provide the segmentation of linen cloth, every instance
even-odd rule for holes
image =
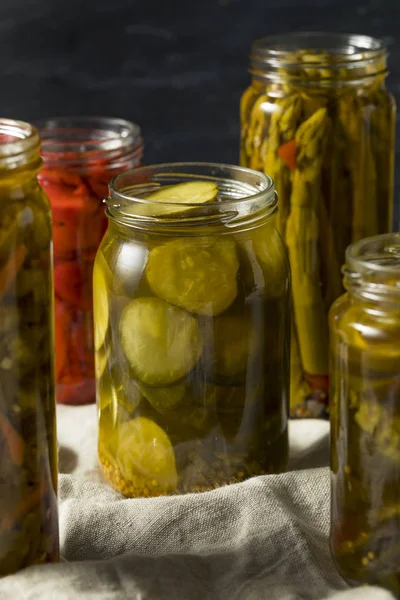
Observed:
[[[150,499],[125,499],[106,485],[97,466],[96,449],[96,415],[94,406],[76,407],[58,406],[58,435],[60,447],[60,477],[59,484],[61,548],[63,561],[56,565],[35,566],[0,580],[0,599],[99,600],[170,600],[321,600],[329,598],[336,600],[386,600],[394,597],[390,593],[375,587],[348,588],[337,573],[330,556],[328,543],[329,517],[328,423],[316,420],[296,421],[290,423],[291,453],[289,471],[282,475],[263,476],[205,493]]]

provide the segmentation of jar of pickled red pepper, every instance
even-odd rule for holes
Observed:
[[[39,154],[40,141],[37,130],[27,123],[0,118],[0,576],[12,573],[29,565],[58,560],[57,461],[57,449],[55,419],[55,389],[54,370],[52,248],[50,205],[36,178],[42,163]]]
[[[55,307],[56,322],[56,402],[68,404],[87,404],[95,401],[94,348],[93,343],[92,276],[95,254],[106,229],[107,222],[102,201],[106,196],[108,183],[115,174],[137,166],[142,159],[143,145],[139,126],[121,119],[73,117],[54,119],[37,123],[42,140],[42,155],[44,167],[39,176],[40,183],[50,199],[53,217]]]
[[[288,385],[289,381],[290,291],[289,269],[286,251],[276,227],[277,200],[272,181],[263,174],[243,168],[223,165],[182,163],[147,167],[119,175],[111,182],[107,208],[109,227],[97,254],[94,270],[94,309],[100,464],[108,481],[126,496],[151,496],[207,490],[256,475],[282,471],[286,466],[288,454]]]
[[[387,51],[384,43],[366,36],[312,33],[300,33],[269,37],[254,42],[250,58],[251,85],[244,93],[241,100],[241,165],[266,172],[274,181],[279,197],[279,229],[287,246],[291,263],[294,313],[291,349],[291,416],[323,416],[328,405],[328,311],[333,301],[343,293],[340,268],[344,261],[345,249],[352,241],[390,231],[392,227],[392,212],[395,106],[392,96],[384,89],[387,72]]]
[[[330,312],[331,352],[331,461],[332,483],[331,546],[334,559],[342,576],[351,583],[381,584],[400,596],[400,320],[400,233],[377,236],[359,241],[351,245],[346,252],[345,285],[347,292],[334,303]]]

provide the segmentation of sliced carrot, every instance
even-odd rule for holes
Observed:
[[[292,170],[296,170],[296,151],[297,151],[295,138],[294,139],[280,146],[278,150],[278,154],[282,161]]]
[[[14,464],[21,467],[23,461],[25,444],[23,439],[19,433],[15,429],[6,416],[0,411],[0,436],[4,438],[8,448],[10,456]]]
[[[27,250],[24,244],[16,247],[14,251],[10,254],[8,258],[0,270],[0,299],[5,295],[11,286],[14,282],[25,260],[27,254]]]

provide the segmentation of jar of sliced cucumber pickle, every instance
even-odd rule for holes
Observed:
[[[395,109],[393,98],[384,87],[387,74],[387,51],[384,43],[366,36],[310,33],[268,37],[254,42],[250,58],[251,84],[241,98],[241,165],[266,172],[274,181],[279,197],[279,229],[288,248],[292,272],[294,316],[291,349],[291,403],[293,416],[323,416],[328,403],[328,311],[333,301],[343,293],[340,269],[344,261],[345,248],[354,240],[391,231],[393,179]]]
[[[107,208],[109,227],[97,254],[94,270],[94,310],[99,432],[98,449],[101,466],[109,482],[126,496],[148,496],[206,490],[255,475],[281,471],[286,467],[288,452],[288,396],[290,320],[289,308],[290,282],[286,251],[276,228],[277,200],[272,181],[264,175],[247,169],[223,165],[183,163],[145,167],[118,176],[111,182]]]
[[[334,558],[341,574],[351,583],[379,583],[400,595],[400,424],[400,234],[387,234],[363,240],[350,246],[346,254],[345,283],[348,292],[335,302],[330,313],[331,346],[332,498],[331,545]]]

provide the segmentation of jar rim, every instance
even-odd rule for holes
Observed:
[[[35,122],[41,139],[41,153],[46,165],[71,165],[81,162],[92,162],[104,159],[111,161],[120,159],[126,155],[141,158],[143,150],[143,143],[140,126],[127,120],[113,117],[93,116],[69,116],[65,117],[55,117]]]
[[[29,123],[22,121],[4,118],[0,118],[0,167],[9,170],[27,165],[33,161],[39,162],[40,138],[36,127]]]
[[[394,294],[400,298],[400,233],[388,233],[362,239],[355,242],[348,246],[346,250],[346,263],[343,269],[347,288],[353,285],[359,287],[365,286],[370,292],[376,295],[381,294]]]
[[[109,195],[106,200],[108,216],[128,225],[142,223],[152,226],[177,224],[189,226],[195,222],[202,225],[214,218],[225,223],[248,221],[258,217],[261,211],[266,216],[276,211],[277,201],[274,184],[270,177],[258,171],[239,166],[220,163],[194,162],[178,162],[150,165],[121,173],[112,179],[109,185]],[[177,203],[154,201],[140,196],[154,192],[164,185],[172,185],[190,181],[212,181],[218,184],[224,198],[204,203]],[[159,210],[163,204],[166,208],[165,215]],[[171,208],[176,215],[171,217]],[[143,212],[143,206],[147,207]]]
[[[317,31],[315,32],[291,32],[284,34],[273,35],[257,39],[253,42],[251,50],[249,71],[256,76],[263,77],[269,72],[277,74],[279,69],[284,69],[287,75],[293,73],[300,68],[308,72],[307,79],[321,81],[321,72],[326,71],[336,72],[339,77],[341,70],[346,70],[346,77],[347,83],[386,73],[387,44],[384,40],[365,35],[356,34],[334,33]]]

